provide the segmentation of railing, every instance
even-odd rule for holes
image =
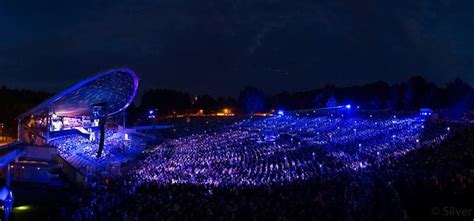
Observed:
[[[73,183],[78,185],[83,186],[85,185],[87,181],[86,178],[79,169],[76,168],[66,160],[62,157],[57,154],[53,156],[53,159],[60,164],[63,165],[62,170],[62,171],[67,177],[69,181]]]
[[[23,142],[19,141],[21,142],[17,142],[6,145],[0,147],[0,168],[7,167],[10,162],[23,155],[26,153],[26,147]]]

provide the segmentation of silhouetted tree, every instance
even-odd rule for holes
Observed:
[[[142,102],[140,106],[141,111],[145,112],[150,109],[158,109],[159,113],[166,114],[171,114],[175,112],[180,113],[184,113],[191,108],[191,99],[189,94],[185,92],[178,91],[165,89],[156,89],[152,90],[146,90],[142,98]]]
[[[235,110],[238,109],[238,105],[236,100],[234,99],[236,98],[228,97],[218,97],[216,101],[218,110],[221,110],[225,108],[229,108],[233,110],[233,111],[237,111]]]
[[[193,106],[195,111],[197,111],[201,109],[203,109],[206,113],[215,112],[217,109],[218,108],[217,103],[215,99],[209,95],[201,95],[203,96],[199,96],[195,97],[198,99],[194,100]]]
[[[48,97],[53,96],[49,93],[26,90],[8,89],[4,84],[0,89],[0,99],[1,103],[0,108],[0,123],[4,124],[5,128],[3,131],[4,135],[15,137],[16,135],[17,126],[16,117],[26,112],[47,99]]]
[[[396,110],[400,108],[401,102],[402,86],[397,84],[390,86],[389,96],[389,100],[388,98],[387,103],[388,108],[393,109],[391,110]]]
[[[448,101],[450,113],[453,117],[461,117],[468,109],[472,108],[472,104],[469,103],[470,99],[469,99],[471,92],[472,94],[472,89],[470,85],[457,77],[454,81],[447,84],[446,91],[448,95]]]
[[[326,103],[326,107],[336,107],[338,104],[337,100],[334,96],[330,96],[327,101]]]
[[[245,113],[252,113],[261,112],[265,111],[265,98],[264,93],[260,90],[256,88],[252,87],[246,87],[245,89],[240,92],[239,99],[239,103]]]
[[[314,96],[313,101],[313,107],[315,108],[322,107],[324,104],[325,106],[324,101],[324,95],[322,93],[318,93],[318,94]]]

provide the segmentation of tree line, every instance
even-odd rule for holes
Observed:
[[[268,95],[258,88],[249,86],[242,89],[237,97],[214,97],[206,94],[193,96],[189,92],[167,89],[150,89],[145,91],[139,105],[131,105],[127,110],[130,123],[136,123],[145,118],[149,110],[154,109],[158,110],[158,115],[186,114],[197,113],[201,110],[206,114],[215,113],[221,111],[225,108],[231,109],[235,113],[253,113],[266,112],[277,109],[290,110],[306,109],[335,106],[348,104],[357,105],[364,109],[381,110],[405,110],[414,111],[424,107],[440,110],[452,117],[461,117],[467,112],[474,110],[474,90],[468,83],[458,78],[441,87],[419,76],[414,76],[404,82],[392,84],[383,81],[379,81],[362,85],[346,87],[338,87],[332,84],[328,84],[321,88],[312,90],[295,92],[284,92]],[[54,94],[44,92],[27,90],[11,89],[3,85],[0,89],[0,124],[5,125],[1,135],[15,136],[16,131],[16,117],[44,101]]]
[[[404,82],[392,84],[383,81],[379,81],[362,85],[346,87],[337,87],[331,83],[322,88],[307,91],[291,92],[283,92],[271,95],[267,95],[261,90],[255,87],[248,86],[241,90],[237,98],[229,97],[219,97],[215,98],[209,95],[191,96],[188,92],[164,89],[153,89],[145,91],[140,105],[134,109],[143,114],[149,109],[157,109],[160,114],[167,115],[177,113],[195,113],[202,109],[207,113],[219,112],[224,108],[229,108],[238,113],[252,113],[265,112],[277,109],[290,110],[307,109],[351,104],[359,106],[364,109],[381,110],[385,109],[415,111],[425,107],[443,111],[454,117],[459,117],[469,111],[474,109],[474,92],[472,87],[466,82],[458,78],[441,88],[420,76],[414,76]]]
[[[0,123],[4,126],[0,128],[0,135],[5,136],[16,137],[17,125],[16,119],[20,114],[24,113],[47,99],[53,95],[53,94],[45,92],[28,90],[22,89],[11,89],[3,85],[0,89]]]

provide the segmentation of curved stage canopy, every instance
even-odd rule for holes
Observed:
[[[92,115],[92,110],[94,105],[106,103],[109,116],[116,114],[127,108],[135,98],[138,87],[138,77],[131,69],[113,69],[96,75],[79,83],[49,99],[36,107],[20,116],[19,119],[29,116],[47,112],[56,114],[58,116],[72,117],[77,116],[87,116]]]

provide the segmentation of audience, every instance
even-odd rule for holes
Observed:
[[[462,206],[466,206],[474,193],[474,131],[471,126],[428,120],[418,115],[349,115],[342,112],[332,112],[325,115],[311,114],[288,114],[266,118],[251,118],[218,128],[194,132],[185,136],[167,140],[143,152],[143,157],[129,165],[127,175],[113,177],[97,174],[81,195],[73,196],[76,203],[73,220],[197,220],[206,219],[229,220],[255,219],[272,220],[315,219],[372,220],[402,220],[429,217],[434,206],[445,206],[453,199]]]

